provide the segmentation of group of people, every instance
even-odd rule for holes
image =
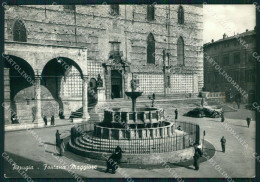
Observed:
[[[51,117],[51,125],[54,126],[55,126],[55,119],[53,114]],[[46,127],[48,123],[47,117],[45,115],[43,118],[45,125]]]

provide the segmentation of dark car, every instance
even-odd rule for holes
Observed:
[[[195,117],[199,118],[203,117],[218,118],[222,115],[221,114],[220,111],[217,111],[210,108],[202,107],[204,108],[196,108],[190,111],[185,114],[184,115],[184,116]]]

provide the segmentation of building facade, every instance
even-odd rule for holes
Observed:
[[[205,83],[204,86],[206,91],[215,92],[225,92],[228,100],[234,98],[237,94],[241,94],[244,101],[245,102],[253,103],[256,99],[256,91],[257,83],[256,85],[257,77],[257,61],[254,57],[257,50],[257,46],[256,31],[254,30],[250,31],[246,30],[246,32],[230,37],[227,37],[225,33],[222,39],[216,41],[212,40],[212,42],[204,45],[204,79]],[[227,75],[220,74],[218,69],[215,68],[218,66],[213,66],[212,62],[208,61],[211,57],[219,66],[223,70]]]
[[[106,99],[117,98],[126,98],[124,92],[130,89],[130,81],[133,77],[139,80],[139,90],[143,91],[144,95],[153,93],[160,94],[193,93],[198,93],[203,86],[203,55],[202,50],[203,42],[202,38],[203,16],[202,5],[75,5],[54,5],[38,6],[34,5],[12,6],[5,5],[5,12],[5,71],[5,97],[6,105],[15,111],[21,119],[29,122],[41,120],[42,116],[55,114],[55,117],[61,114],[66,118],[73,112],[83,108],[83,117],[88,118],[87,107],[89,98],[93,96],[92,91],[96,92],[98,74],[103,81],[103,87]],[[6,120],[10,122],[10,114],[6,114]],[[26,114],[28,110],[32,111],[32,114]]]

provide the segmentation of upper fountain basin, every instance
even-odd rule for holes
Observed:
[[[132,92],[125,92],[125,93],[128,97],[135,98],[136,98],[142,95],[143,92],[134,91]]]

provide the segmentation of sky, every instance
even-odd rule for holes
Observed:
[[[256,24],[256,9],[254,5],[204,5],[203,9],[204,19],[203,42],[206,43],[210,42],[213,38],[216,41],[222,38],[223,38],[223,34],[225,33],[229,36],[233,36],[235,32],[236,34],[241,33],[246,31],[246,29],[251,30],[253,30]]]

